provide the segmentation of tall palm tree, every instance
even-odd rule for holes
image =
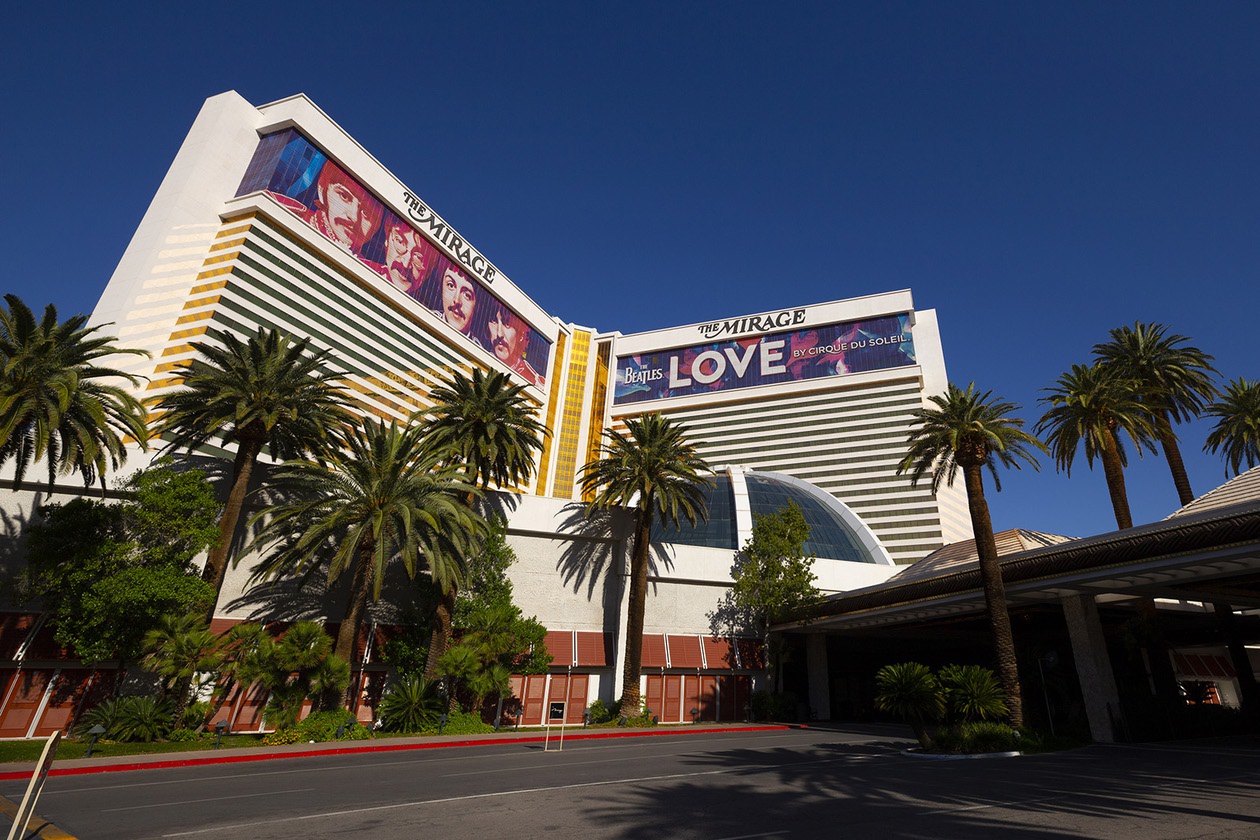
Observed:
[[[477,492],[457,468],[439,463],[439,457],[423,446],[423,428],[415,426],[402,430],[395,424],[369,421],[346,432],[345,447],[329,451],[327,464],[310,460],[286,462],[274,476],[280,502],[257,515],[264,523],[253,545],[272,548],[255,572],[255,579],[300,573],[327,560],[329,582],[350,571],[352,580],[349,602],[337,636],[335,653],[350,662],[368,600],[379,598],[387,567],[397,560],[413,578],[423,561],[439,581],[444,576],[453,587],[463,572],[463,558],[472,551],[484,532],[484,521],[463,499]]]
[[[1195,347],[1186,345],[1188,337],[1167,334],[1168,326],[1136,322],[1132,327],[1121,327],[1110,330],[1111,340],[1093,347],[1096,359],[1120,377],[1136,381],[1141,401],[1151,413],[1156,436],[1165,454],[1182,507],[1195,499],[1171,423],[1187,422],[1203,413],[1206,403],[1218,394],[1213,381],[1218,374],[1211,363],[1214,358]]]
[[[425,445],[445,463],[459,465],[470,484],[484,491],[493,485],[505,489],[528,482],[534,472],[536,452],[541,449],[547,430],[537,419],[535,407],[524,395],[524,386],[514,384],[506,373],[474,370],[470,377],[456,371],[429,394],[434,403],[426,419],[418,415],[412,420],[425,423]],[[453,639],[453,614],[458,592],[457,576],[448,576],[439,584],[439,596],[425,673],[429,679],[437,674],[438,662]],[[465,498],[470,506],[475,498],[471,493]]]
[[[1023,430],[1024,420],[1010,416],[1019,406],[991,395],[991,391],[980,393],[971,382],[965,391],[950,382],[945,394],[929,397],[935,407],[917,410],[916,415],[921,424],[910,433],[908,452],[899,465],[898,473],[908,472],[914,485],[930,470],[934,494],[943,482],[951,487],[959,468],[963,473],[976,548],[1001,681],[1007,699],[1012,727],[1023,727],[1022,697],[1015,649],[991,518],[984,491],[983,472],[989,470],[997,490],[1001,489],[997,466],[1020,468],[1022,462],[1039,471],[1035,451],[1046,452],[1046,447],[1034,436]]]
[[[0,311],[0,465],[12,459],[15,463],[14,487],[21,483],[30,464],[46,458],[50,486],[58,473],[79,473],[87,485],[99,480],[103,489],[106,469],[117,469],[126,459],[125,440],[130,437],[144,445],[148,438],[145,407],[125,387],[104,380],[119,379],[136,388],[141,378],[97,364],[99,360],[115,354],[148,355],[144,350],[116,347],[114,337],[97,334],[102,326],[86,327],[87,316],[76,315],[60,323],[55,306],[49,304],[39,320],[17,295],[4,295],[8,308]]]
[[[1100,363],[1088,366],[1077,364],[1060,376],[1040,401],[1051,406],[1037,423],[1035,431],[1044,436],[1058,468],[1069,475],[1078,448],[1083,447],[1088,465],[1092,469],[1095,458],[1101,461],[1118,528],[1125,529],[1133,526],[1123,472],[1127,464],[1127,454],[1120,437],[1120,431],[1129,436],[1140,455],[1143,445],[1149,445],[1155,434],[1154,422],[1141,399],[1142,391],[1138,382],[1122,375]]]
[[[333,433],[349,419],[342,395],[332,382],[341,375],[329,366],[330,352],[313,350],[308,339],[296,340],[276,329],[261,327],[245,342],[228,332],[212,331],[207,334],[213,342],[197,342],[192,345],[199,355],[176,370],[184,386],[157,399],[155,407],[162,414],[156,431],[170,440],[165,449],[194,450],[216,439],[236,447],[231,487],[220,521],[218,544],[211,550],[202,577],[215,586],[216,597],[223,582],[232,543],[254,469],[265,446],[276,459],[296,458],[325,450]]]
[[[1260,381],[1252,381],[1241,377],[1229,383],[1221,397],[1206,407],[1204,413],[1218,419],[1206,440],[1205,450],[1215,454],[1220,451],[1226,462],[1226,476],[1232,468],[1235,475],[1240,474],[1243,462],[1249,470],[1260,463]]]
[[[627,434],[609,429],[609,441],[603,448],[600,458],[585,465],[581,477],[582,489],[593,497],[587,512],[619,506],[633,509],[635,518],[631,564],[627,629],[620,714],[627,717],[637,716],[641,709],[640,673],[651,534],[654,524],[677,524],[684,518],[693,524],[707,518],[704,489],[713,483],[704,474],[712,471],[686,439],[687,428],[656,412],[626,420]]]

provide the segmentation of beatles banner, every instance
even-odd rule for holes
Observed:
[[[428,236],[387,208],[384,203],[293,128],[263,137],[236,195],[264,191],[307,224],[382,278],[433,312],[449,326],[537,386],[544,385],[551,344],[487,288],[495,279],[495,269],[479,254],[431,216],[417,215],[417,202],[409,193],[404,195],[410,214],[429,226]],[[458,261],[437,249],[432,236],[458,257]]]
[[[746,337],[618,359],[614,398],[616,405],[894,368],[915,364],[909,313]]]

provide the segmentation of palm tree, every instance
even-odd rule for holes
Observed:
[[[192,681],[199,672],[217,670],[221,663],[221,640],[211,633],[205,621],[195,615],[173,615],[164,617],[159,626],[146,634],[144,640],[145,655],[142,664],[163,679],[166,689],[176,695],[173,719],[176,728],[182,728],[184,715],[191,697]]]
[[[1092,468],[1095,457],[1101,461],[1118,528],[1125,529],[1133,527],[1123,473],[1128,458],[1119,434],[1122,430],[1132,439],[1139,455],[1143,445],[1149,445],[1156,432],[1151,416],[1141,399],[1142,391],[1138,381],[1122,376],[1100,362],[1090,366],[1075,365],[1060,377],[1040,401],[1051,406],[1038,422],[1034,431],[1045,436],[1058,468],[1068,476],[1078,448],[1083,446],[1088,465]]]
[[[621,715],[633,718],[641,713],[640,673],[651,532],[654,524],[678,524],[683,517],[693,524],[707,517],[704,489],[712,484],[704,475],[712,470],[686,439],[687,428],[658,413],[650,413],[626,421],[627,434],[609,429],[609,441],[603,448],[600,458],[585,465],[581,477],[582,489],[593,498],[587,512],[621,506],[634,509],[635,522],[630,574],[630,583]]]
[[[514,384],[506,373],[473,370],[471,378],[456,371],[429,394],[434,404],[428,413],[424,444],[447,463],[460,465],[468,483],[483,490],[495,485],[504,489],[528,482],[534,471],[536,451],[541,449],[547,430],[536,418],[534,405],[524,396],[524,386]],[[436,675],[439,661],[453,639],[453,614],[458,591],[458,577],[449,574],[439,585],[439,596],[425,674],[430,679]],[[470,492],[466,500],[471,507],[474,497]],[[418,414],[413,420],[425,422]]]
[[[121,379],[135,388],[141,378],[96,363],[104,357],[116,354],[148,355],[146,351],[115,346],[116,338],[97,334],[102,326],[86,327],[87,317],[79,314],[59,323],[56,306],[48,305],[39,321],[18,296],[6,293],[7,310],[0,310],[0,465],[12,459],[15,463],[14,487],[20,484],[29,465],[46,457],[50,486],[58,473],[79,473],[87,486],[99,479],[103,490],[106,469],[117,469],[126,459],[125,440],[130,437],[144,445],[148,440],[146,408],[126,388],[102,380]]]
[[[1132,327],[1112,328],[1110,342],[1094,345],[1095,358],[1119,377],[1136,381],[1141,401],[1151,413],[1156,436],[1165,453],[1182,507],[1195,499],[1171,423],[1187,422],[1203,413],[1206,402],[1218,394],[1213,382],[1217,374],[1211,363],[1213,357],[1192,346],[1184,346],[1189,339],[1180,335],[1168,335],[1166,325],[1136,322]]]
[[[378,600],[388,564],[398,560],[412,578],[423,560],[437,579],[455,587],[463,570],[462,558],[474,548],[485,528],[484,520],[462,500],[478,490],[466,482],[457,468],[439,463],[438,456],[423,446],[423,428],[414,426],[402,431],[395,423],[367,422],[346,432],[344,448],[330,451],[327,462],[287,461],[275,475],[280,502],[255,517],[265,521],[253,545],[275,547],[254,572],[254,578],[299,574],[331,557],[327,578],[332,581],[349,571],[352,577],[350,600],[337,636],[335,653],[350,662],[368,600]]]
[[[909,472],[915,486],[927,471],[932,473],[932,490],[935,494],[942,481],[951,487],[959,467],[963,472],[977,553],[1001,680],[1007,699],[1012,727],[1023,727],[1022,700],[1016,654],[991,519],[983,487],[983,471],[988,468],[997,490],[1001,491],[997,465],[1020,468],[1022,460],[1036,470],[1040,469],[1033,450],[1046,451],[1046,447],[1034,436],[1023,430],[1024,420],[1008,416],[1019,408],[1015,404],[991,396],[991,391],[979,393],[972,382],[965,391],[950,382],[946,394],[929,397],[935,408],[917,410],[916,416],[922,424],[910,433],[908,452],[898,467],[898,473]]]
[[[219,523],[220,541],[210,552],[202,577],[215,586],[216,598],[222,584],[233,539],[256,462],[265,446],[276,459],[296,458],[326,449],[331,435],[349,419],[342,396],[332,381],[341,375],[329,368],[329,351],[314,351],[307,339],[296,340],[277,330],[261,326],[246,342],[222,330],[207,333],[215,343],[197,342],[192,345],[199,355],[176,370],[184,386],[157,399],[155,408],[163,413],[156,432],[170,439],[165,449],[194,450],[216,439],[236,446],[231,488]]]
[[[1232,468],[1235,475],[1241,474],[1243,462],[1250,469],[1260,463],[1260,381],[1252,381],[1241,377],[1229,383],[1220,399],[1207,406],[1204,413],[1218,419],[1206,440],[1205,450],[1215,454],[1220,451],[1226,462],[1226,476]]]

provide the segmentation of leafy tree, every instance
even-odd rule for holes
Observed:
[[[810,529],[799,506],[790,501],[787,506],[772,514],[754,516],[753,533],[738,558],[733,573],[734,584],[731,595],[737,610],[751,618],[771,655],[772,670],[781,690],[782,672],[781,646],[771,644],[769,628],[776,618],[815,602],[819,596],[812,567],[815,555],[804,556],[803,546],[809,537]]]
[[[465,586],[460,590],[454,613],[454,627],[461,641],[447,650],[439,664],[439,671],[463,680],[474,699],[473,711],[479,711],[484,698],[493,695],[497,697],[495,725],[501,720],[504,701],[510,686],[509,678],[512,673],[527,674],[545,674],[553,658],[545,646],[546,628],[534,617],[526,618],[513,601],[513,587],[507,573],[517,557],[506,539],[506,523],[500,518],[491,522],[482,550],[469,559]]]
[[[348,418],[343,397],[332,381],[343,375],[331,368],[330,352],[313,350],[308,339],[294,339],[278,330],[262,327],[245,342],[228,332],[212,331],[207,334],[212,341],[192,344],[199,356],[177,368],[175,375],[183,380],[183,387],[159,397],[154,408],[162,414],[156,431],[168,440],[167,449],[194,451],[215,440],[236,448],[231,487],[219,524],[220,538],[203,568],[203,579],[212,584],[217,597],[223,581],[233,538],[255,466],[264,447],[278,460],[321,453]],[[211,603],[207,619],[214,615]]]
[[[1141,401],[1151,414],[1155,433],[1165,454],[1182,507],[1195,499],[1171,423],[1187,422],[1203,413],[1206,402],[1218,395],[1213,381],[1218,374],[1211,364],[1213,357],[1186,343],[1189,339],[1184,336],[1167,334],[1168,326],[1135,322],[1134,326],[1111,329],[1111,341],[1095,345],[1094,352],[1098,361],[1118,376],[1136,382]]]
[[[1260,381],[1252,381],[1241,377],[1229,383],[1220,399],[1207,406],[1204,413],[1217,419],[1206,440],[1205,450],[1215,454],[1219,451],[1225,459],[1227,477],[1231,469],[1235,475],[1241,474],[1243,462],[1249,470],[1260,463]]]
[[[56,307],[48,304],[40,320],[15,294],[4,295],[8,308],[0,311],[0,465],[11,460],[15,463],[14,487],[20,484],[30,463],[46,459],[50,486],[57,474],[80,473],[86,486],[99,479],[103,491],[105,472],[126,462],[125,442],[129,438],[144,445],[148,437],[145,407],[124,387],[109,380],[118,380],[137,388],[141,378],[98,364],[104,358],[115,354],[148,355],[144,350],[116,347],[114,337],[97,334],[102,326],[86,327],[87,317],[79,314],[59,323]]]
[[[218,512],[212,489],[201,472],[160,465],[135,475],[123,487],[131,496],[117,505],[82,498],[41,508],[42,520],[30,528],[27,545],[28,586],[50,614],[57,641],[88,661],[138,657],[145,634],[167,616],[205,608],[214,593],[197,576],[192,559],[218,539],[214,522]]]
[[[422,560],[441,586],[443,574],[450,581],[463,576],[462,558],[473,550],[484,528],[484,521],[461,500],[476,491],[455,467],[442,465],[435,454],[423,446],[420,426],[403,430],[394,424],[368,421],[347,431],[344,448],[329,452],[327,462],[287,461],[274,477],[282,500],[257,516],[265,520],[254,545],[272,547],[253,575],[257,578],[303,573],[313,565],[329,562],[329,582],[350,571],[352,578],[350,599],[338,633],[336,654],[349,662],[368,601],[379,598],[387,566],[397,560],[413,579]]]
[[[203,717],[196,721],[199,729],[211,723],[238,686],[248,686],[257,680],[260,672],[259,663],[271,639],[264,626],[255,622],[242,622],[231,627],[217,638],[217,658],[211,696]]]
[[[198,673],[217,670],[221,661],[221,642],[198,615],[167,615],[159,625],[144,635],[145,656],[141,663],[162,678],[168,694],[174,696],[174,728],[183,728],[186,709],[191,698],[192,683]]]
[[[1041,401],[1051,406],[1037,423],[1035,431],[1046,436],[1046,441],[1059,469],[1069,475],[1078,448],[1083,447],[1088,465],[1092,468],[1095,458],[1101,460],[1118,528],[1125,529],[1133,526],[1122,470],[1127,464],[1127,455],[1120,438],[1120,431],[1132,438],[1138,453],[1155,436],[1155,426],[1143,401],[1140,383],[1096,362],[1093,366],[1075,365],[1058,379]]]
[[[1022,700],[1015,649],[991,519],[983,485],[983,473],[986,468],[994,479],[995,488],[1001,491],[997,465],[1020,468],[1022,462],[1039,469],[1034,450],[1046,451],[1044,444],[1023,429],[1024,421],[1008,415],[1018,409],[1015,404],[991,396],[992,392],[978,392],[972,382],[965,391],[950,382],[946,394],[929,397],[935,407],[915,412],[921,424],[910,433],[908,453],[897,468],[899,473],[909,472],[915,485],[930,470],[934,493],[943,481],[951,486],[959,468],[963,471],[973,532],[999,671],[1009,707],[1012,727],[1023,727]]]
[[[484,373],[475,368],[470,377],[456,371],[429,394],[434,406],[428,412],[425,445],[448,463],[458,464],[465,472],[469,484],[484,490],[492,486],[507,489],[528,483],[533,475],[536,453],[542,446],[547,430],[537,419],[535,407],[525,395],[524,386],[514,384],[505,372]],[[459,585],[458,576],[451,575],[440,581],[435,630],[431,637],[427,676],[432,677],[438,661],[453,639],[453,617]],[[470,492],[465,499],[471,508],[476,497]]]
[[[626,421],[627,434],[609,429],[609,441],[603,448],[600,458],[585,465],[581,479],[583,490],[592,499],[587,512],[620,506],[631,508],[635,518],[631,565],[623,692],[619,712],[628,718],[639,715],[641,706],[640,674],[651,533],[654,523],[677,524],[683,517],[693,524],[707,516],[704,489],[712,483],[703,475],[712,471],[686,439],[687,428],[658,413],[649,413]]]

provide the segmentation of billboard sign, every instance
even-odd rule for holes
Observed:
[[[496,271],[485,259],[443,225],[436,225],[428,213],[428,236],[393,211],[294,128],[263,136],[236,195],[265,191],[289,211],[390,284],[413,298],[466,338],[535,385],[543,387],[551,348],[549,341],[489,290]],[[419,218],[410,192],[404,195],[411,216]],[[437,248],[430,234],[459,257],[453,258]]]
[[[916,365],[909,313],[846,322],[756,335],[618,358],[613,405],[724,391]],[[793,311],[769,324],[801,322]]]

